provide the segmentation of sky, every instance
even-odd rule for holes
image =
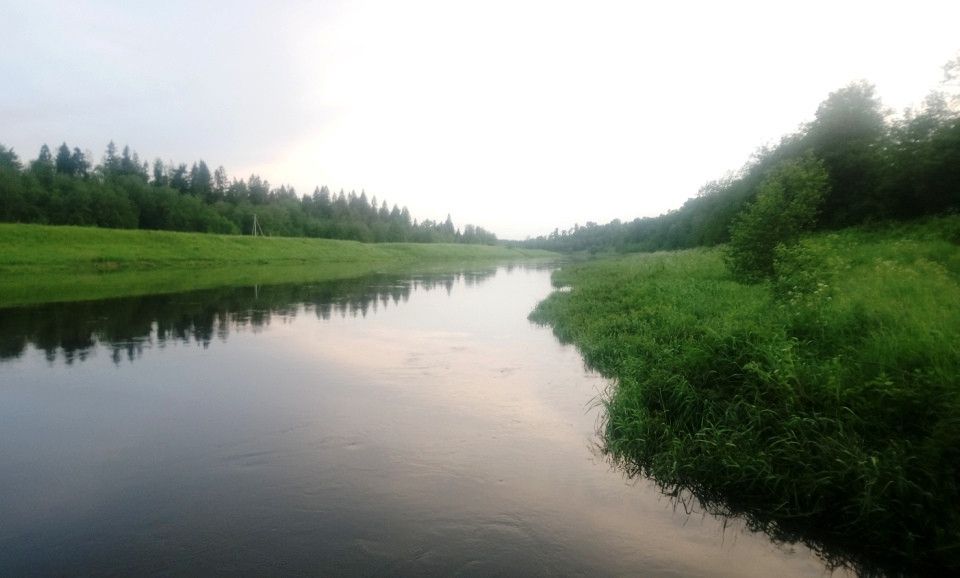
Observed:
[[[108,141],[129,145],[144,158],[223,166],[231,177],[246,178],[252,173],[307,194],[317,186],[360,191],[409,208],[415,218],[478,224],[504,238],[519,239],[581,224],[656,215],[677,208],[703,185],[741,167],[756,149],[809,122],[827,94],[861,78],[874,83],[885,105],[895,112],[916,104],[943,79],[943,64],[960,54],[960,1],[671,2],[526,0],[289,1],[43,2],[0,0],[0,143],[34,159],[41,144],[78,146],[100,159]]]

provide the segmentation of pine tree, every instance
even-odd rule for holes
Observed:
[[[84,178],[88,176],[91,165],[86,156],[78,147],[74,147],[71,157],[71,161],[75,175]]]
[[[55,170],[54,160],[48,145],[44,144],[41,148],[37,159],[31,165],[31,170],[45,186],[51,186]]]
[[[106,173],[111,173],[118,172],[120,168],[120,161],[117,156],[116,145],[111,139],[107,146],[105,156],[102,165],[103,168]]]
[[[18,172],[22,170],[22,166],[18,157],[12,148],[8,149],[2,145],[0,145],[0,170],[4,169],[16,171]]]
[[[55,169],[57,173],[73,176],[76,172],[70,150],[65,142],[58,148],[58,152],[55,161]]]
[[[215,171],[213,177],[213,190],[216,200],[220,200],[224,198],[229,184],[228,178],[224,168],[221,164]]]
[[[212,201],[212,177],[208,167],[204,161],[200,160],[199,162],[194,164],[190,171],[190,193],[193,195],[208,201]]]
[[[153,164],[153,174],[152,185],[159,187],[164,187],[169,185],[169,178],[165,167],[161,159],[157,158]]]

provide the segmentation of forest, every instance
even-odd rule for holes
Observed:
[[[100,164],[93,165],[89,154],[63,143],[55,152],[43,144],[36,159],[24,164],[13,150],[0,145],[0,222],[239,234],[253,233],[255,218],[258,230],[269,236],[330,238],[374,242],[397,242],[495,244],[497,236],[481,227],[468,224],[461,229],[455,226],[449,214],[445,221],[414,220],[406,207],[402,208],[355,191],[333,193],[325,186],[316,188],[311,195],[300,196],[291,186],[272,187],[269,182],[254,174],[247,179],[230,179],[222,166],[212,172],[203,159],[190,165],[166,163],[157,158],[151,165],[126,146],[121,150],[111,141]]]
[[[944,90],[931,93],[917,110],[909,110],[897,117],[884,107],[873,85],[861,80],[832,93],[819,105],[814,120],[800,127],[795,133],[784,136],[777,145],[761,147],[740,170],[704,185],[697,195],[675,210],[653,218],[638,218],[628,222],[616,220],[602,226],[592,222],[525,241],[527,246],[557,251],[623,252],[669,250],[718,245],[731,241],[731,229],[738,215],[756,198],[766,179],[786,164],[808,158],[820,162],[826,173],[826,182],[813,227],[820,230],[833,230],[873,222],[911,219],[960,209],[960,100],[955,94],[960,80],[960,59],[945,66]]]

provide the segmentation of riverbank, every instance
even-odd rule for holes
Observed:
[[[463,263],[495,262],[557,258],[557,254],[545,251],[481,245],[393,243],[376,244],[324,239],[259,237],[77,227],[12,224],[0,224],[0,307],[57,301],[68,301],[182,291],[227,285],[299,282],[351,277],[375,272]]]
[[[735,282],[723,262],[721,249],[621,256],[567,266],[555,274],[555,283],[571,287],[541,302],[531,318],[552,325],[557,337],[576,344],[590,365],[614,381],[605,399],[608,416],[603,431],[608,454],[631,475],[648,474],[673,496],[694,495],[712,511],[739,515],[777,539],[807,542],[834,563],[852,564],[861,570],[925,574],[960,567],[960,348],[960,216],[915,223],[816,235],[807,239],[780,264],[775,281],[750,286]]]

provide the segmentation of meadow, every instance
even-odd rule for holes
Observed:
[[[960,567],[960,337],[960,216],[950,216],[903,224],[879,225],[811,235],[778,255],[773,279],[751,284],[737,282],[724,263],[725,247],[618,256],[568,265],[554,275],[554,283],[570,290],[557,292],[539,305],[530,318],[551,325],[559,339],[576,344],[589,365],[612,380],[603,402],[608,413],[601,433],[610,458],[630,475],[651,475],[668,494],[685,503],[693,496],[711,512],[738,516],[779,540],[806,542],[833,564],[852,566],[862,573],[922,574]]]
[[[297,282],[352,277],[374,272],[465,263],[554,258],[557,254],[541,250],[465,244],[387,243],[374,244],[343,240],[246,236],[17,224],[0,224],[0,307],[57,301],[72,301],[182,291],[220,286]]]

